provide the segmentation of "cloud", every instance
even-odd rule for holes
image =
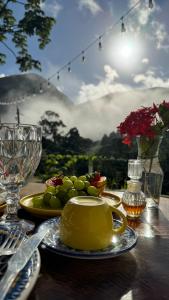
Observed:
[[[147,58],[143,58],[142,61],[143,64],[148,64],[149,63],[149,59]]]
[[[102,11],[102,9],[100,5],[95,1],[97,0],[78,0],[79,5],[79,9],[82,10],[83,8],[87,9],[94,15],[95,15]]]
[[[1,73],[0,76],[0,78],[2,78],[6,76],[4,73]]]
[[[100,98],[105,96],[110,93],[112,93],[128,91],[131,88],[127,85],[116,82],[116,79],[120,78],[116,70],[111,68],[111,66],[107,65],[104,66],[105,78],[101,79],[97,84],[87,84],[83,83],[80,89],[79,94],[77,98],[77,102],[80,103],[82,103],[88,101],[93,101]]]
[[[164,79],[155,75],[154,71],[150,70],[149,70],[144,74],[138,74],[133,77],[133,81],[138,84],[141,83],[144,88],[162,87],[169,87],[169,78],[164,78]]]
[[[150,9],[149,10],[148,5],[149,4],[145,5],[145,1],[144,3],[141,3],[134,9],[136,13],[135,18],[138,22],[140,26],[145,26],[149,21],[151,14],[155,12],[159,8],[155,5],[156,6],[152,9]],[[139,1],[135,0],[130,0],[129,2],[129,6],[130,8],[134,6]]]
[[[148,0],[146,5],[145,2],[140,3],[137,7],[136,5],[135,12],[136,12],[135,17],[128,20],[128,26],[130,31],[137,32],[137,33],[142,31],[142,29],[146,29],[146,36],[149,40],[153,40],[155,43],[157,49],[163,49],[168,51],[169,49],[169,36],[164,23],[157,21],[151,21],[151,18],[153,14],[155,18],[157,14],[157,13],[161,11],[161,9],[154,1],[154,5],[153,9],[148,8]],[[135,0],[130,0],[129,5],[129,7],[131,7],[137,3],[139,1]],[[137,26],[136,24],[137,21]]]
[[[54,3],[49,3],[41,2],[41,9],[42,9],[55,18],[57,17],[59,13],[63,8],[60,4],[55,1],[52,2]]]
[[[152,26],[153,34],[153,38],[155,41],[157,49],[163,49],[168,50],[169,48],[169,36],[167,32],[164,24],[157,21],[153,21],[151,24]]]

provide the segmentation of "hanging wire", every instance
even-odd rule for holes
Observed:
[[[85,52],[95,44],[98,43],[98,46],[101,51],[102,47],[101,39],[106,35],[112,31],[113,31],[114,28],[121,23],[121,27],[123,22],[123,31],[125,28],[125,32],[126,30],[124,23],[124,19],[142,2],[142,0],[138,0],[135,4],[126,11],[118,20],[114,23],[95,39],[90,43],[79,53],[70,60],[69,63],[66,63],[62,66],[55,72],[49,77],[48,76],[48,81],[49,81],[55,77],[56,75],[61,73],[65,68],[69,68],[69,65],[73,65],[71,64],[80,57],[84,57],[82,55],[82,53],[87,53]],[[70,69],[69,73],[71,71],[71,67]],[[85,61],[85,58],[84,59]]]
[[[66,63],[62,66],[54,73],[47,79],[47,86],[49,89],[51,85],[50,80],[56,76],[57,74],[57,78],[59,81],[60,77],[60,73],[66,68],[67,68],[68,72],[71,72],[71,67],[72,63],[80,57],[83,63],[85,61],[85,57],[84,53],[95,44],[98,43],[98,47],[101,51],[102,47],[102,38],[113,30],[117,25],[121,23],[121,31],[124,32],[126,31],[124,20],[142,1],[143,0],[139,0],[129,9],[115,22],[101,34],[84,48],[82,51],[75,56],[67,63]],[[5,102],[0,102],[0,105],[9,105],[15,103],[13,102],[7,102],[3,101]],[[149,0],[149,8],[153,8],[153,1],[151,0]],[[18,100],[17,103],[20,103],[24,101],[24,97],[22,100]],[[40,93],[43,92],[42,86],[40,86]],[[32,96],[35,97],[36,95],[35,91]],[[15,53],[12,54],[15,55]]]

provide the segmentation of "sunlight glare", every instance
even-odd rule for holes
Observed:
[[[110,48],[109,52],[109,56],[115,67],[115,68],[120,69],[124,71],[131,71],[137,68],[140,64],[143,50],[143,46],[141,42],[138,38],[134,37],[129,37],[126,33],[124,36],[124,34],[115,38]]]

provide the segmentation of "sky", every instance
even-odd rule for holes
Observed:
[[[134,89],[144,89],[156,87],[169,87],[169,20],[168,16],[169,6],[169,1],[165,0],[153,0],[153,9],[148,8],[148,0],[144,0],[124,18],[126,32],[121,33],[121,22],[115,26],[115,25],[126,12],[138,2],[137,0],[45,0],[41,5],[47,14],[56,18],[57,22],[52,31],[51,36],[51,43],[43,50],[39,50],[35,39],[30,40],[29,44],[29,48],[33,56],[41,60],[42,64],[42,73],[37,73],[47,79],[52,76],[51,82],[61,91],[66,95],[76,104],[99,99],[111,93],[130,91]],[[4,76],[21,73],[15,63],[14,57],[8,52],[8,59],[6,64],[0,67],[0,76]],[[73,60],[78,55],[80,56],[71,63],[71,72],[68,72],[67,67],[60,72],[60,81],[57,80],[57,76],[53,76],[59,69]],[[103,33],[101,41],[102,49],[100,50],[96,41]],[[89,48],[84,52],[85,60],[83,63],[81,52],[87,48]],[[17,7],[16,14],[21,13],[22,8]],[[93,46],[87,47],[93,42]],[[32,69],[32,72],[38,72]]]

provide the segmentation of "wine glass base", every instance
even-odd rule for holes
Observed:
[[[22,219],[8,219],[4,217],[2,218],[1,218],[0,222],[0,226],[9,227],[7,228],[12,227],[14,227],[15,226],[21,229],[26,233],[28,233],[34,230],[35,226],[35,223],[31,221]]]

